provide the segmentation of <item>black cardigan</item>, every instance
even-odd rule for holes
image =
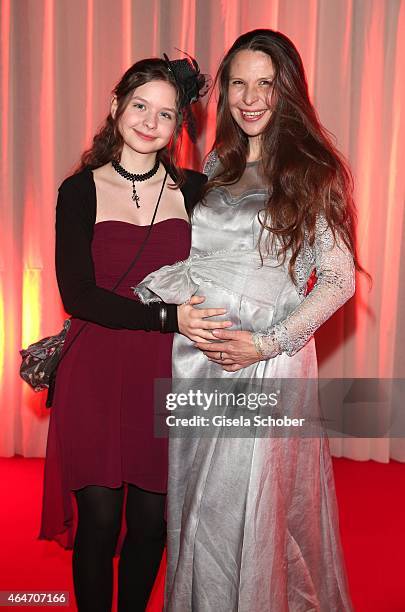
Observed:
[[[147,306],[136,300],[122,296],[96,285],[91,247],[96,216],[96,189],[91,169],[86,169],[68,178],[60,185],[56,210],[56,271],[58,284],[65,311],[75,317],[115,329],[150,330],[160,330],[159,310],[160,306],[157,302]],[[206,175],[190,170],[185,170],[186,180],[181,189],[189,215],[200,198],[202,188],[207,179]],[[177,305],[167,305],[167,313],[166,332],[178,332],[177,313]]]

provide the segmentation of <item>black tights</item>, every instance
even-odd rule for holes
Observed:
[[[88,486],[76,492],[78,511],[78,525],[73,552],[73,575],[76,599],[79,612],[110,612],[112,605],[113,581],[113,558],[118,537],[120,531],[125,488],[114,489],[98,486]],[[166,524],[164,519],[165,495],[145,491],[132,485],[128,485],[126,508],[127,533],[123,545],[119,561],[118,592],[118,612],[144,612],[159,566],[165,543],[166,533]]]

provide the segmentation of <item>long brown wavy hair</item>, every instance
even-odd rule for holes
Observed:
[[[270,194],[263,216],[258,215],[262,226],[260,236],[259,249],[262,256],[262,245],[266,245],[267,253],[273,247],[275,236],[280,239],[278,253],[285,260],[287,251],[292,251],[288,269],[291,277],[295,281],[294,265],[307,231],[310,244],[314,243],[316,219],[320,213],[324,215],[336,240],[336,234],[340,237],[353,255],[356,269],[364,272],[357,259],[355,244],[355,230],[356,214],[353,199],[353,181],[347,164],[335,147],[327,130],[321,125],[309,97],[305,73],[301,58],[293,43],[283,34],[267,29],[257,29],[239,36],[221,62],[216,78],[219,89],[216,135],[213,148],[217,153],[221,163],[218,172],[206,185],[205,193],[216,186],[233,184],[240,179],[245,169],[249,146],[248,138],[232,117],[229,107],[228,96],[231,62],[240,50],[261,51],[269,56],[275,69],[270,103],[272,110],[271,118],[261,137],[262,160]]]
[[[81,157],[80,163],[76,171],[80,171],[87,167],[98,168],[113,160],[120,161],[121,154],[124,142],[119,129],[119,121],[133,95],[134,90],[148,82],[158,80],[169,83],[176,89],[176,126],[169,144],[158,152],[158,157],[165,166],[171,168],[176,180],[175,187],[180,186],[184,179],[183,173],[177,166],[178,151],[181,145],[181,130],[183,118],[180,106],[181,92],[172,74],[164,61],[158,58],[151,58],[141,60],[132,65],[124,74],[112,92],[118,102],[114,117],[109,113],[102,126],[94,137],[91,148],[85,151]]]

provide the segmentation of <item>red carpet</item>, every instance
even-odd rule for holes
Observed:
[[[405,612],[404,552],[405,548],[405,464],[393,462],[387,465],[373,462],[357,462],[341,459],[334,461],[336,482],[341,520],[341,530],[352,595],[356,612]],[[0,460],[0,476],[3,493],[0,508],[0,590],[70,591],[72,604],[60,610],[74,610],[70,563],[72,555],[51,542],[36,541],[36,536],[39,526],[43,460],[15,458]],[[161,571],[147,612],[161,611],[164,575]]]

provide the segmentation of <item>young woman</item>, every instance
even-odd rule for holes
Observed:
[[[190,247],[189,214],[199,197],[205,177],[197,172],[176,170],[174,157],[183,117],[191,100],[197,99],[203,78],[187,60],[148,59],[137,62],[125,73],[115,89],[110,112],[103,127],[94,139],[92,148],[83,155],[80,170],[64,181],[59,191],[56,215],[56,266],[58,283],[65,308],[72,318],[58,372],[48,438],[41,537],[58,541],[67,547],[73,547],[73,575],[78,609],[82,612],[89,610],[110,611],[112,602],[113,560],[125,505],[126,531],[119,562],[119,611],[145,610],[165,543],[165,495],[167,483],[167,451],[165,440],[153,437],[153,383],[155,378],[171,376],[172,332],[197,333],[201,339],[211,337],[209,329],[218,326],[205,318],[219,313],[219,309],[193,309],[193,303],[200,303],[200,299],[183,306],[158,304],[145,306],[135,299],[131,287],[152,270],[186,257]],[[74,542],[74,508],[72,491],[76,497],[78,521]]]
[[[212,332],[219,340],[208,342],[176,336],[173,355],[173,378],[214,379],[211,391],[219,387],[218,379],[223,378],[229,393],[233,379],[237,385],[250,378],[252,391],[281,390],[276,409],[279,415],[303,416],[314,424],[318,416],[317,391],[311,380],[317,378],[317,364],[313,332],[353,295],[356,261],[353,233],[354,214],[350,174],[318,120],[309,98],[302,60],[289,38],[270,30],[255,30],[239,37],[223,59],[218,72],[219,93],[216,140],[205,170],[209,179],[203,201],[194,209],[191,257],[182,265],[167,267],[148,276],[137,289],[145,302],[157,295],[167,302],[175,295],[185,301],[192,295],[208,295],[206,304],[226,305],[234,330]],[[212,436],[171,438],[169,456],[167,612],[305,612],[346,612],[352,609],[341,550],[333,476],[327,439],[318,428],[313,436],[285,433],[283,438],[256,426],[243,436],[228,439],[222,430]],[[307,284],[314,270],[318,279],[310,292]]]

